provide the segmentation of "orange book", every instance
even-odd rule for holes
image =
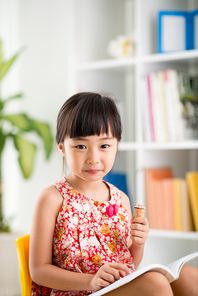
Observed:
[[[164,217],[163,204],[163,197],[161,184],[161,180],[153,179],[152,182],[152,186],[153,190],[152,195],[153,193],[153,200],[154,210],[152,215],[154,215],[154,220],[155,218],[154,224],[151,228],[162,229],[164,228],[164,222],[163,215]]]
[[[164,209],[162,218],[164,223],[163,224],[163,229],[171,230],[175,230],[175,212],[174,193],[173,185],[174,179],[172,178],[168,178],[161,180],[162,202],[163,209]]]
[[[185,179],[180,179],[180,185],[181,203],[181,210],[182,226],[182,230],[185,231],[192,231],[194,230],[193,225],[192,214],[190,206],[190,202],[187,187],[187,183]]]
[[[176,226],[175,230],[181,231],[182,229],[182,224],[181,207],[181,192],[180,183],[180,179],[174,179],[173,184],[174,196],[175,212],[175,226]]]
[[[161,195],[158,187],[159,187],[154,181],[161,180],[167,178],[172,178],[173,176],[173,172],[171,168],[147,168],[144,170],[145,182],[145,188],[146,206],[147,212],[146,214],[148,218],[149,222],[151,228],[158,228],[159,214],[157,214],[161,212],[161,205],[160,207],[161,199]],[[157,195],[156,193],[157,190]]]
[[[198,231],[198,172],[188,172],[186,175],[188,189],[190,202],[192,214],[194,226],[195,227],[195,231]]]

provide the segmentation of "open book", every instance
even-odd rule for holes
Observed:
[[[128,283],[140,275],[149,271],[153,271],[158,272],[164,275],[170,283],[179,278],[179,274],[183,265],[187,262],[197,257],[198,257],[198,251],[197,251],[181,258],[171,263],[166,266],[159,264],[151,264],[144,267],[124,277],[104,288],[96,292],[91,294],[91,295],[98,296],[102,295],[111,291],[123,285]]]

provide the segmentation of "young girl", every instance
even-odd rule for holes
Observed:
[[[56,140],[61,153],[66,160],[68,166],[71,171],[69,175],[61,179],[39,193],[35,208],[30,238],[30,272],[32,280],[32,295],[62,295],[66,296],[79,295],[88,295],[109,285],[120,278],[136,270],[142,259],[145,244],[149,231],[148,222],[145,217],[137,218],[131,217],[130,203],[128,197],[114,186],[103,181],[103,177],[112,169],[121,135],[121,123],[119,114],[113,100],[95,93],[80,93],[73,96],[64,103],[58,115]],[[131,282],[109,293],[108,296],[125,295],[142,296],[198,295],[198,273],[196,268],[186,266],[182,270],[180,279],[174,282],[171,286],[163,275],[153,272],[142,275]]]

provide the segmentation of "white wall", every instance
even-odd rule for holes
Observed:
[[[17,102],[14,106],[15,111],[24,111],[36,119],[48,121],[51,125],[55,134],[56,119],[58,111],[63,103],[73,92],[72,69],[72,52],[73,33],[71,7],[73,5],[72,0],[61,0],[57,1],[53,0],[0,0],[0,38],[3,39],[6,55],[9,56],[15,52],[20,48],[25,47],[25,49],[16,63],[15,68],[7,78],[5,82],[4,93],[7,94],[19,91],[24,92],[24,99]],[[30,231],[31,220],[34,203],[39,190],[57,180],[62,174],[62,161],[55,144],[52,157],[47,163],[44,159],[44,154],[42,149],[38,149],[34,170],[32,176],[29,180],[24,180],[16,163],[17,159],[17,154],[14,150],[11,142],[7,142],[6,151],[3,159],[4,195],[4,208],[7,216],[14,215],[14,221],[13,226],[14,230],[23,234]],[[43,144],[38,141],[39,147]]]

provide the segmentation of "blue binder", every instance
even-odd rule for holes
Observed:
[[[176,28],[176,29],[178,36],[182,34],[185,41],[184,48],[181,50],[190,50],[195,49],[195,41],[198,36],[194,35],[196,34],[195,24],[195,19],[198,15],[198,9],[190,12],[184,11],[160,11],[158,14],[158,34],[157,51],[158,53],[162,53],[169,52],[164,48],[163,43],[165,36],[163,36],[164,24],[163,19],[164,21],[164,17],[168,16],[176,18],[183,18],[185,24],[184,29],[181,27]],[[177,51],[177,49],[173,50],[169,50],[172,51]]]
[[[105,179],[103,180],[112,184],[122,191],[128,196],[130,201],[131,209],[133,208],[132,205],[132,201],[129,195],[129,193],[127,183],[127,177],[125,173],[123,173],[117,172],[111,171],[102,179]]]

